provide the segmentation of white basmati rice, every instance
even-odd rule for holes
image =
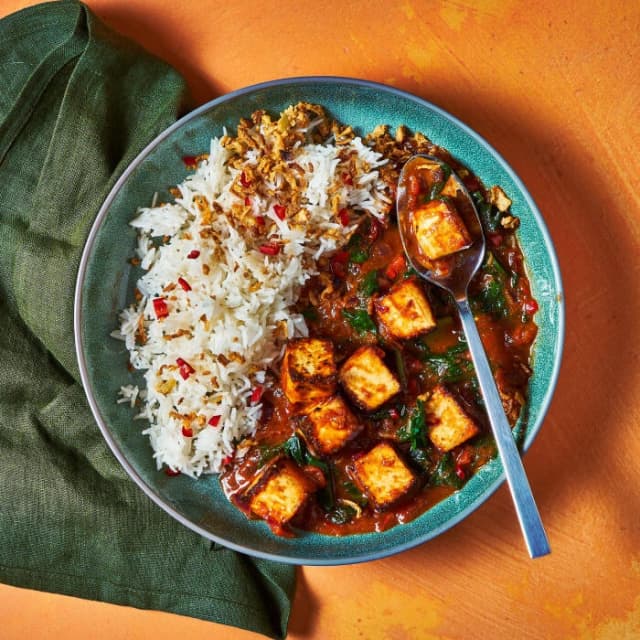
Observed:
[[[240,440],[254,433],[262,411],[254,390],[268,382],[268,372],[276,364],[287,339],[308,334],[304,317],[291,311],[305,282],[314,272],[315,262],[325,253],[334,251],[345,242],[355,225],[344,226],[335,218],[336,198],[339,206],[381,217],[390,199],[376,169],[386,161],[356,137],[345,145],[299,144],[287,162],[308,168],[301,189],[300,206],[306,211],[303,224],[276,215],[274,198],[256,196],[251,199],[250,213],[274,222],[267,240],[280,248],[276,255],[261,254],[256,237],[232,214],[240,199],[232,189],[241,171],[228,165],[229,152],[218,138],[212,140],[209,153],[178,188],[175,202],[140,209],[131,224],[139,231],[136,253],[145,272],[136,284],[141,298],[121,313],[119,330],[112,335],[125,340],[133,368],[144,371],[145,391],[130,385],[122,388],[120,401],[141,404],[140,417],[150,422],[144,433],[149,436],[158,468],[165,466],[192,476],[219,471]],[[339,169],[346,154],[358,166],[352,185],[344,184]],[[242,160],[255,171],[261,159],[261,150],[249,147]],[[168,309],[166,317],[158,319],[153,303],[156,298],[162,298]],[[272,186],[277,191],[279,175]]]

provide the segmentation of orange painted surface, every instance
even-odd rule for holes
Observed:
[[[89,0],[88,4],[111,25],[175,65],[186,76],[199,103],[245,85],[279,77],[316,74],[344,75],[384,82],[431,100],[462,119],[497,147],[524,180],[544,214],[557,247],[564,276],[568,316],[565,356],[560,381],[547,421],[525,462],[552,545],[553,555],[533,562],[527,558],[508,493],[504,488],[464,522],[429,544],[395,557],[363,565],[334,568],[302,568],[290,626],[290,640],[361,638],[400,640],[491,638],[576,638],[587,640],[640,638],[640,286],[639,249],[640,223],[640,5],[636,0],[515,2],[505,1],[341,1]],[[249,640],[255,634],[164,613],[143,611],[0,585],[0,636],[3,640],[91,638],[97,640],[197,637]],[[27,0],[1,0],[0,17],[32,3]]]

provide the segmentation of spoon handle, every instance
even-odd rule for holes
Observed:
[[[494,378],[467,299],[463,298],[457,301],[460,317],[477,375],[486,409],[511,493],[530,557],[535,558],[550,553],[550,547],[515,441],[502,404]]]

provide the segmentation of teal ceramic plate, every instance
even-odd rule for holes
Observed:
[[[150,202],[155,192],[162,192],[183,180],[186,174],[181,158],[208,150],[211,136],[221,135],[224,126],[233,131],[239,119],[259,108],[275,113],[300,100],[322,104],[336,118],[368,132],[381,122],[393,127],[402,124],[421,132],[449,150],[476,173],[486,185],[500,184],[513,200],[513,210],[521,220],[519,238],[528,264],[533,292],[541,307],[536,317],[540,330],[534,348],[529,404],[518,426],[524,435],[524,448],[528,447],[541,426],[555,386],[562,354],[564,314],[561,280],[554,249],[540,213],[527,190],[502,157],[488,143],[460,121],[430,103],[387,86],[343,78],[319,77],[279,80],[239,90],[204,105],[176,123],[151,142],[121,176],[100,211],[87,241],[78,276],[75,305],[75,325],[77,353],[84,386],[95,417],[112,451],[132,478],[150,498],[183,524],[215,542],[252,555],[291,563],[324,565],[350,563],[379,558],[408,549],[438,535],[467,516],[495,491],[504,479],[499,459],[491,461],[460,490],[415,520],[382,533],[335,537],[307,534],[289,540],[273,535],[262,521],[250,521],[226,500],[215,476],[194,481],[185,476],[170,478],[156,469],[148,439],[141,434],[143,423],[133,421],[129,405],[115,404],[120,385],[140,383],[141,378],[127,371],[127,353],[122,343],[108,336],[116,328],[118,312],[130,302],[136,275],[128,261],[135,246],[135,231],[128,225],[137,208]]]

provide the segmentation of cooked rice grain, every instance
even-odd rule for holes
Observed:
[[[144,371],[146,390],[123,386],[121,401],[141,403],[140,417],[149,421],[147,430],[158,468],[165,466],[192,476],[219,471],[240,440],[254,433],[261,414],[262,404],[251,400],[255,388],[268,383],[287,339],[308,334],[305,319],[291,310],[306,280],[315,273],[317,259],[343,245],[366,213],[382,219],[390,210],[391,196],[378,171],[387,162],[347,128],[328,122],[321,107],[302,103],[286,110],[277,121],[260,111],[240,124],[236,135],[212,139],[209,154],[202,157],[195,171],[173,190],[175,201],[141,209],[131,224],[138,232],[137,255],[145,272],[136,284],[142,297],[121,313],[119,330],[113,334],[125,341],[133,368]],[[154,306],[154,299],[163,298],[169,314],[158,320]],[[337,213],[348,207],[351,222],[345,227]],[[276,255],[264,254],[264,246],[277,247]]]

